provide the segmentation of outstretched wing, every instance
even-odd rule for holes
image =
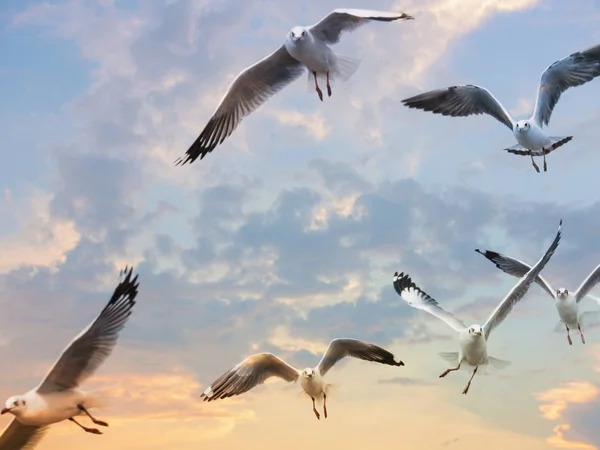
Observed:
[[[209,386],[200,397],[205,401],[211,401],[245,393],[256,386],[263,383],[269,378],[275,376],[283,379],[288,382],[292,382],[296,381],[299,375],[299,371],[271,353],[261,353],[250,356],[242,361],[233,368],[222,375]]]
[[[576,302],[579,303],[596,285],[600,280],[600,265],[598,265],[581,284],[575,293]]]
[[[319,373],[322,377],[340,360],[348,356],[367,361],[375,362],[388,365],[399,366],[405,365],[402,361],[396,362],[392,353],[378,346],[355,339],[333,339],[327,350],[323,356],[318,366]]]
[[[75,388],[88,377],[92,375],[111,353],[117,341],[118,335],[124,326],[132,311],[138,291],[137,275],[132,278],[132,270],[125,269],[126,276],[118,285],[108,303],[97,318],[70,343],[46,377],[37,389],[38,393],[44,393]]]
[[[408,274],[395,272],[393,280],[394,287],[399,296],[412,307],[425,311],[440,319],[446,323],[456,331],[458,332],[466,328],[465,324],[454,316],[441,308],[437,301],[421,290],[411,279]]]
[[[539,89],[533,116],[539,126],[548,125],[553,110],[561,95],[565,91],[569,88],[579,86],[588,82],[600,75],[600,44],[583,51],[574,53],[562,59],[555,62],[546,68],[541,76]]]
[[[175,161],[175,166],[194,162],[199,156],[201,160],[218,145],[231,135],[243,119],[259,107],[274,95],[301,75],[305,70],[305,66],[297,60],[292,57],[282,45],[279,49],[255,64],[247,68],[238,75],[231,85],[207,124],[197,139],[187,151],[185,155]]]
[[[406,106],[447,116],[460,117],[483,114],[487,114],[493,117],[513,131],[513,120],[511,116],[508,112],[494,96],[486,89],[482,87],[474,85],[463,85],[434,90],[417,95],[402,101]]]
[[[483,327],[486,340],[489,338],[490,332],[502,322],[514,307],[525,295],[533,282],[551,258],[559,244],[561,238],[562,228],[562,219],[559,225],[558,231],[555,238],[546,252],[542,257],[517,283],[498,305],[487,320]]]
[[[0,437],[0,450],[33,450],[41,440],[48,429],[48,427],[29,426],[20,423],[17,419],[13,419],[9,425],[5,428]]]
[[[510,275],[520,278],[524,276],[532,268],[521,261],[490,250],[482,251],[476,248],[475,251],[481,254],[496,265],[501,270]],[[534,281],[547,292],[552,298],[556,298],[556,292],[544,278],[539,274]]]
[[[310,28],[310,32],[319,39],[329,44],[334,44],[339,42],[341,35],[344,31],[351,31],[364,24],[370,21],[381,21],[388,22],[402,19],[404,20],[413,19],[413,17],[404,13],[388,12],[372,10],[350,9],[336,9],[316,24]]]

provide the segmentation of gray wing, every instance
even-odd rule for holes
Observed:
[[[320,375],[323,376],[340,360],[348,356],[367,361],[375,362],[388,365],[399,366],[405,366],[402,361],[396,362],[392,353],[378,346],[355,339],[333,339],[319,363],[318,368]]]
[[[209,386],[200,397],[205,401],[212,401],[242,394],[248,391],[258,385],[263,383],[269,378],[275,376],[283,379],[288,382],[295,382],[299,376],[298,370],[288,364],[278,357],[270,353],[261,353],[250,356],[222,375]]]
[[[498,305],[486,322],[483,327],[486,340],[489,338],[490,332],[502,322],[514,307],[525,295],[533,282],[551,258],[559,244],[561,238],[562,228],[562,219],[559,225],[558,231],[555,238],[546,252],[542,257],[517,283]]]
[[[118,336],[130,315],[138,290],[137,275],[132,279],[132,269],[125,269],[126,276],[118,285],[108,303],[97,318],[72,341],[63,352],[61,356],[37,389],[38,393],[45,393],[75,388],[87,378],[92,375],[110,354],[115,346]]]
[[[456,331],[458,332],[466,328],[465,324],[460,320],[440,307],[437,301],[420,289],[411,279],[408,274],[395,272],[393,280],[393,284],[396,291],[401,298],[414,308],[425,311],[440,319],[446,323]]]
[[[521,261],[518,260],[493,251],[488,250],[482,251],[476,248],[475,251],[481,254],[496,265],[499,269],[508,274],[520,278],[527,274],[531,267]],[[539,274],[534,281],[547,292],[552,298],[556,298],[556,292],[546,280]]]
[[[548,125],[553,110],[561,95],[565,91],[569,88],[579,86],[588,82],[600,75],[600,44],[583,51],[574,53],[562,59],[555,62],[546,68],[542,74],[534,111],[533,116],[539,126]]]
[[[244,118],[264,103],[271,97],[302,74],[305,70],[305,66],[297,60],[292,57],[283,46],[260,61],[241,72],[231,84],[227,92],[200,135],[187,151],[185,155],[175,161],[175,165],[181,165],[194,162],[199,156],[201,160],[218,145],[231,135]]]
[[[512,131],[513,129],[513,120],[511,116],[508,112],[494,96],[486,89],[482,87],[474,85],[463,85],[434,90],[417,95],[402,101],[406,106],[447,116],[460,117],[483,114],[487,114],[493,117],[505,125]]]
[[[33,450],[41,440],[47,431],[48,427],[29,426],[20,423],[17,419],[13,419],[9,425],[5,428],[0,437],[0,450]]]
[[[370,21],[381,21],[388,22],[402,19],[407,20],[414,19],[410,15],[403,13],[356,9],[336,9],[316,24],[310,27],[311,34],[321,40],[329,44],[334,44],[340,41],[341,34],[345,31],[351,31],[364,24]]]
[[[600,265],[598,265],[581,284],[575,293],[576,302],[579,303],[596,285],[600,280]]]

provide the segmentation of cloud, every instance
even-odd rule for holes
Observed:
[[[404,377],[393,377],[395,378],[382,379],[378,380],[378,383],[383,384],[396,384],[404,386],[429,386],[433,384],[433,383],[420,379]]]
[[[3,250],[0,254],[0,273],[6,273],[23,266],[40,266],[54,268],[65,262],[68,252],[77,245],[81,237],[73,220],[53,217],[51,213],[51,206],[54,196],[39,190],[34,190],[26,200],[24,205],[13,200],[9,200],[0,205],[0,209],[5,217],[18,218],[18,230],[2,237],[1,241]]]
[[[554,447],[562,449],[587,450],[597,450],[597,447],[584,442],[577,441],[573,441],[566,438],[565,434],[570,430],[571,426],[568,424],[564,424],[560,425],[557,425],[553,430],[555,434],[547,439],[548,444],[552,445]]]
[[[561,387],[551,389],[547,391],[536,394],[535,396],[537,400],[543,403],[539,408],[543,418],[550,420],[557,420],[563,415],[569,404],[577,404],[586,403],[591,401],[598,397],[600,390],[594,385],[585,381],[572,381],[563,384]]]

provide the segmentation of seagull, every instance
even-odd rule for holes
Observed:
[[[542,129],[543,125],[548,125],[552,112],[562,93],[571,87],[583,85],[600,75],[600,44],[586,50],[574,53],[555,62],[546,68],[541,76],[537,98],[533,113],[529,119],[516,121],[495,97],[485,88],[475,85],[464,85],[434,90],[401,101],[407,106],[448,116],[461,117],[472,115],[487,114],[493,117],[505,125],[513,132],[518,144],[506,149],[509,153],[531,156],[532,165],[539,174],[540,170],[532,156],[543,156],[544,171],[547,171],[546,155],[571,140],[572,136],[564,137],[548,136]]]
[[[110,300],[97,318],[70,343],[40,385],[24,394],[10,397],[6,402],[1,414],[9,413],[16,416],[0,436],[0,450],[33,449],[40,441],[50,425],[68,419],[89,433],[102,434],[97,428],[89,428],[79,423],[74,416],[87,415],[95,425],[108,426],[106,422],[97,419],[87,410],[101,403],[98,392],[85,392],[79,389],[79,385],[94,373],[109,355],[116,343],[120,331],[124,326],[131,313],[138,290],[137,275],[132,279],[132,268],[127,273],[127,268],[120,273],[126,277],[118,284]]]
[[[332,95],[330,81],[337,79],[344,81],[350,78],[358,68],[360,60],[334,53],[329,46],[338,43],[343,32],[352,30],[371,21],[387,22],[414,19],[410,14],[356,9],[336,9],[313,26],[296,26],[290,30],[283,45],[263,59],[242,71],[230,85],[227,92],[202,132],[183,157],[176,159],[175,166],[194,162],[198,157],[202,159],[233,132],[242,120],[280,90],[302,75],[308,69],[309,85],[314,79],[314,88],[322,102],[323,94],[317,80],[318,75],[325,76],[328,96]]]
[[[293,367],[272,353],[260,353],[249,356],[234,367],[222,375],[207,388],[200,397],[205,401],[211,401],[245,393],[256,386],[263,383],[269,378],[275,376],[289,382],[295,382],[299,379],[303,391],[311,397],[315,416],[320,420],[320,415],[316,408],[315,401],[323,399],[323,407],[324,417],[327,418],[326,392],[328,387],[324,383],[323,377],[338,361],[348,356],[363,360],[394,366],[405,366],[402,361],[396,362],[392,353],[378,346],[358,340],[341,338],[332,340],[327,350],[318,365],[313,368],[306,368],[301,371]]]
[[[438,377],[444,377],[453,371],[458,371],[463,363],[474,368],[471,377],[461,394],[467,394],[472,381],[480,366],[485,366],[489,364],[498,368],[506,367],[509,363],[487,355],[487,342],[491,331],[503,321],[517,303],[524,297],[532,283],[550,259],[558,246],[561,238],[562,219],[556,237],[544,255],[517,283],[502,300],[489,317],[483,326],[475,324],[468,327],[460,320],[440,307],[437,301],[423,291],[413,282],[408,274],[395,272],[393,279],[393,286],[402,299],[407,302],[410,306],[427,312],[442,320],[458,333],[460,347],[459,352],[439,353],[446,360],[455,362],[457,367],[449,368]]]
[[[545,290],[555,301],[555,305],[560,318],[559,325],[561,330],[564,324],[567,332],[567,338],[570,345],[572,345],[572,340],[570,334],[570,329],[578,328],[582,343],[585,344],[585,338],[581,326],[582,319],[590,315],[596,315],[599,311],[590,311],[579,313],[578,304],[586,296],[591,296],[600,306],[600,300],[588,294],[596,285],[600,280],[600,265],[598,265],[581,284],[577,290],[573,293],[562,287],[556,290],[540,275],[534,281]],[[490,250],[483,251],[476,249],[475,251],[481,254],[494,263],[501,270],[510,275],[521,277],[530,270],[529,266],[521,261]]]

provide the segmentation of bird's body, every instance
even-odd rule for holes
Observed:
[[[546,155],[571,140],[572,136],[560,137],[548,135],[542,128],[549,123],[552,112],[562,93],[571,87],[579,86],[588,82],[600,75],[600,44],[585,50],[574,53],[553,63],[545,69],[541,76],[536,103],[533,112],[529,119],[516,121],[498,100],[485,88],[475,85],[452,86],[423,93],[403,100],[405,106],[448,116],[459,117],[481,114],[488,114],[509,128],[519,144],[504,149],[510,153],[529,156],[536,171],[540,171],[532,156],[544,156],[544,171],[547,171]]]
[[[295,27],[290,34],[287,35],[284,45],[289,54],[295,59],[302,63],[311,72],[316,72],[319,74],[324,74],[330,70],[336,60],[336,55],[326,43],[320,40],[315,38],[309,30],[303,27]],[[294,40],[294,36],[301,36],[303,31],[305,34],[306,38]]]
[[[64,391],[40,394],[34,389],[22,395],[20,398],[26,401],[27,408],[22,411],[15,411],[14,415],[19,422],[26,425],[37,426],[44,426],[63,421],[75,416],[85,414],[76,406],[81,404],[88,408],[94,407],[88,400],[88,395],[84,392],[78,389],[72,389]]]
[[[246,358],[230,370],[224,373],[207,388],[200,397],[205,401],[212,401],[242,394],[262,383],[271,377],[276,376],[288,382],[295,382],[300,380],[300,385],[304,392],[312,399],[313,411],[316,417],[320,420],[320,414],[316,408],[316,401],[323,400],[323,409],[325,418],[327,418],[327,386],[324,381],[324,377],[330,368],[343,358],[349,356],[367,361],[396,366],[404,366],[402,361],[396,362],[393,354],[378,346],[354,339],[333,339],[317,367],[300,370],[293,367],[278,357],[270,353],[261,353],[252,355]]]
[[[590,296],[589,293],[600,281],[600,265],[598,265],[581,284],[574,293],[563,287],[555,290],[545,278],[540,275],[536,278],[535,282],[547,292],[552,298],[563,327],[567,332],[567,340],[572,346],[572,340],[570,336],[570,330],[575,329],[579,331],[581,337],[582,343],[585,343],[585,337],[581,328],[585,318],[591,315],[596,315],[597,311],[590,311],[580,312],[579,307],[579,302],[586,296]],[[494,251],[487,250],[483,251],[476,249],[476,252],[481,254],[496,265],[500,269],[506,273],[511,275],[520,277],[530,269],[530,266],[519,260]],[[600,301],[594,298],[599,306]]]
[[[462,330],[458,333],[459,339],[459,361],[465,361],[469,366],[474,367],[485,365],[489,363],[487,352],[487,344],[485,336],[481,334],[478,335],[473,333],[469,333],[468,329],[475,329],[482,328],[478,325],[472,325],[467,329]]]
[[[491,331],[505,319],[516,303],[520,301],[528,291],[530,286],[550,259],[560,242],[561,236],[562,220],[556,237],[541,259],[525,274],[501,301],[489,317],[483,326],[475,324],[468,327],[460,320],[440,307],[437,301],[418,287],[407,274],[395,272],[393,279],[393,285],[398,295],[412,307],[425,311],[445,322],[458,334],[459,351],[439,354],[446,360],[456,366],[445,370],[439,377],[444,377],[451,372],[460,370],[465,363],[473,369],[472,375],[462,393],[467,394],[474,376],[480,367],[492,364],[500,369],[510,363],[488,356],[487,344]]]
[[[306,373],[312,373],[311,376],[299,376],[300,384],[305,393],[311,397],[315,398],[317,400],[322,400],[324,395],[326,394],[325,389],[325,385],[323,377],[319,372],[318,368],[312,368],[312,369],[306,369]],[[312,372],[308,371],[312,370]]]
[[[572,329],[578,328],[579,324],[579,319],[580,317],[578,304],[574,295],[569,293],[565,299],[557,297],[555,300],[555,305],[561,321],[569,328]]]
[[[338,42],[342,33],[351,30],[371,21],[380,21],[387,22],[412,18],[409,14],[357,9],[336,9],[313,26],[296,26],[289,31],[282,46],[265,58],[242,71],[230,85],[227,92],[204,129],[183,157],[176,160],[176,166],[193,162],[198,158],[202,159],[233,132],[242,120],[283,88],[299,77],[308,69],[309,79],[314,79],[314,89],[322,102],[323,94],[318,83],[318,75],[325,76],[328,96],[332,94],[330,81],[337,79],[344,81],[351,77],[358,68],[360,60],[335,54],[329,46]]]
[[[24,448],[31,449],[40,441],[49,425],[66,420],[73,422],[87,432],[95,434],[102,434],[99,429],[83,426],[74,417],[86,414],[96,425],[109,426],[106,422],[97,419],[90,414],[89,409],[102,405],[102,391],[84,391],[79,388],[80,384],[92,375],[110,354],[116,343],[120,330],[124,327],[134,305],[138,287],[137,276],[132,277],[132,270],[125,270],[120,273],[126,275],[119,283],[108,303],[97,318],[77,336],[65,349],[57,361],[41,383],[35,388],[21,395],[15,395],[7,399],[0,413],[13,415],[14,419],[0,436],[0,450],[11,450]]]

